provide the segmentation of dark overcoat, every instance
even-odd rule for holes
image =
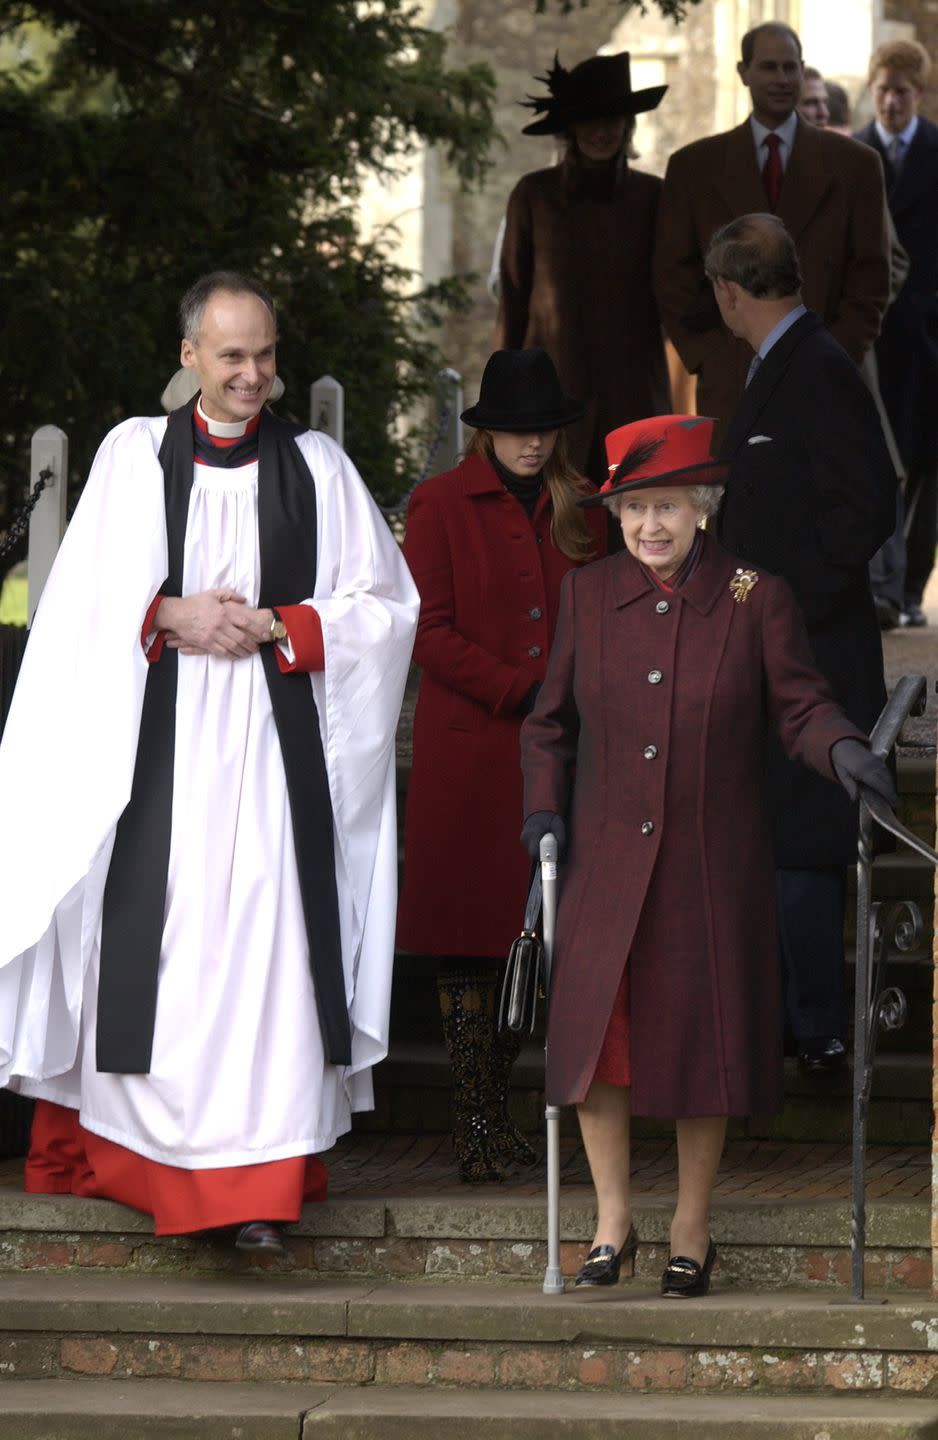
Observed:
[[[678,1117],[772,1112],[781,1099],[781,985],[774,917],[773,867],[763,812],[762,772],[767,731],[778,725],[786,748],[830,776],[828,753],[835,740],[857,734],[814,669],[795,602],[785,583],[761,572],[742,604],[729,589],[740,564],[706,536],[699,566],[682,588],[665,596],[627,551],[575,573],[564,582],[557,633],[544,686],[521,734],[526,813],[551,809],[569,817],[569,839],[562,861],[547,1053],[547,1094],[551,1104],[581,1102],[589,1088],[626,960],[630,974],[632,1103],[635,1113]]]
[[[518,839],[523,815],[519,755],[520,703],[533,684],[543,680],[556,621],[560,582],[573,563],[550,541],[551,506],[546,492],[541,495],[532,520],[483,458],[471,454],[456,468],[419,485],[409,504],[404,552],[422,601],[413,658],[422,671],[413,731],[413,762],[407,798],[403,889],[398,913],[398,948],[423,954],[503,957],[520,929],[531,863]],[[588,512],[598,554],[604,551],[604,511]]]
[[[868,735],[885,702],[881,637],[868,582],[868,561],[893,530],[896,479],[874,403],[857,369],[816,316],[808,312],[771,348],[742,397],[721,452],[731,465],[717,531],[722,543],[745,562],[762,566],[788,580],[802,611],[816,664],[851,720]],[[857,812],[844,792],[827,785],[803,766],[787,760],[777,745],[770,748],[767,799],[778,866],[808,868],[856,862]]]
[[[880,389],[904,464],[911,466],[933,463],[938,456],[938,234],[938,126],[921,116],[897,177],[873,123],[857,133],[857,138],[878,150],[885,168],[888,202],[900,242],[908,254],[910,265],[906,280],[886,314],[876,350]]]
[[[670,412],[671,404],[660,317],[651,287],[651,261],[661,180],[656,177],[628,169],[614,189],[598,190],[568,162],[523,176],[509,199],[501,259],[496,348],[543,347],[553,359],[565,391],[585,405],[585,417],[568,429],[573,462],[597,484],[608,478],[603,439],[610,431],[632,420]]]
[[[743,388],[752,351],[723,327],[703,266],[704,253],[715,230],[737,217],[767,210],[766,192],[756,158],[749,119],[733,130],[695,142],[675,152],[668,164],[660,208],[654,270],[655,288],[665,327],[687,369],[698,376],[697,412],[718,419],[721,437]],[[882,167],[877,158],[855,141],[798,120],[791,156],[782,183],[776,211],[794,238],[802,273],[805,303],[815,310],[857,364],[876,339],[889,294],[889,252]]]

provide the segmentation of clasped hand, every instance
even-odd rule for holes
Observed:
[[[155,627],[166,632],[166,644],[184,655],[212,655],[220,658],[235,659],[251,656],[270,638],[271,610],[247,606],[244,597],[229,589],[220,588],[185,597],[164,597],[156,611]]]

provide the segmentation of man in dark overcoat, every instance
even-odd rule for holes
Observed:
[[[746,345],[723,328],[704,272],[703,257],[712,233],[737,216],[768,210],[779,215],[794,238],[802,272],[805,300],[857,364],[876,339],[889,294],[889,259],[882,166],[855,141],[804,122],[797,113],[803,70],[799,37],[787,26],[772,22],[758,26],[743,37],[738,73],[751,95],[752,115],[733,130],[695,142],[677,151],[669,162],[659,208],[654,261],[654,286],[665,329],[688,370],[697,375],[697,412],[718,419],[718,442],[741,394],[750,357]]]
[[[905,506],[906,553],[902,605],[904,622],[916,626],[926,624],[921,600],[934,563],[938,507],[938,197],[938,127],[917,112],[930,67],[929,57],[921,45],[910,41],[894,41],[879,47],[871,59],[869,74],[876,119],[856,133],[858,139],[877,149],[885,168],[888,202],[898,236],[911,261],[908,276],[887,314],[876,350],[881,392],[906,471]]]
[[[868,579],[867,564],[892,528],[895,510],[895,476],[873,400],[855,365],[801,298],[801,282],[794,242],[777,216],[743,216],[716,233],[706,255],[707,270],[724,323],[751,351],[748,383],[727,431],[721,456],[731,466],[717,527],[720,541],[738,557],[786,578],[804,615],[815,662],[853,723],[868,734],[885,702],[881,642]],[[786,974],[788,1020],[802,1064],[810,1070],[838,1069],[844,1063],[845,1006],[843,940],[846,865],[856,858],[857,816],[850,800],[775,748],[769,753],[767,783],[775,853],[781,942]]]

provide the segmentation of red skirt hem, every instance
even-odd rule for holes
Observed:
[[[615,998],[593,1078],[604,1083],[624,1088],[631,1085],[630,1048],[630,993],[629,968],[626,964]]]
[[[303,1201],[321,1201],[327,1198],[328,1170],[317,1156],[305,1155],[253,1165],[191,1170],[155,1162],[87,1130],[80,1123],[77,1111],[40,1099],[35,1105],[30,1144],[24,1175],[24,1191],[35,1194],[65,1194],[113,1200],[152,1216],[156,1235],[185,1234],[238,1225],[254,1220],[289,1222],[298,1220]]]

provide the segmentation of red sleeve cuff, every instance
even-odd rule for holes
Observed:
[[[277,663],[282,673],[299,672],[306,673],[323,670],[325,661],[321,620],[316,610],[309,605],[277,606],[278,612],[286,627],[289,640],[293,648],[294,662],[290,663],[280,647],[276,650]]]
[[[147,649],[146,645],[147,639],[154,629],[156,613],[163,598],[163,594],[157,594],[149,606],[144,619],[141,631],[141,642],[149,662],[154,663],[160,659],[165,639],[165,632],[161,630],[157,633],[151,646]]]

